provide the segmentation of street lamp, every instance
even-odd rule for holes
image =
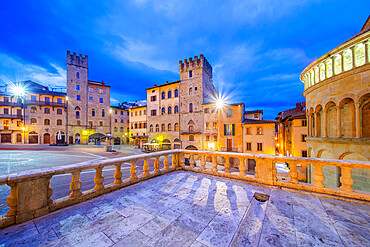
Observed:
[[[25,130],[26,128],[24,126],[21,128],[23,132],[23,144],[25,144]]]

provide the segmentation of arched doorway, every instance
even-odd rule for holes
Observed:
[[[88,139],[89,139],[89,143],[95,143],[95,145],[100,145],[100,142],[101,138],[105,136],[104,134],[99,133],[95,133],[91,135],[90,135]]]
[[[43,136],[43,137],[44,142],[42,143],[46,144],[50,144],[50,134],[49,133],[45,133]]]
[[[168,139],[164,139],[162,143],[162,150],[170,150],[171,148],[171,143]]]
[[[191,145],[188,146],[184,149],[189,150],[198,150],[195,146]]]
[[[38,144],[38,133],[34,131],[31,131],[29,134],[29,144]]]
[[[174,149],[180,149],[181,147],[181,141],[180,140],[176,138],[174,141]]]
[[[16,139],[18,143],[19,141],[19,143],[22,142],[22,134],[17,133],[19,134],[16,135]]]

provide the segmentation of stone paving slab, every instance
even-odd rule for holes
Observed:
[[[0,230],[0,246],[131,246],[191,246],[195,247],[226,246],[370,246],[370,206],[362,204],[275,189],[243,183],[186,171],[178,171],[157,177],[52,213],[25,223]],[[255,192],[270,194],[270,201],[260,202],[252,198]]]

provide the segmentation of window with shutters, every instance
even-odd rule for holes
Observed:
[[[227,109],[226,112],[226,117],[232,117],[232,109]]]
[[[251,151],[252,150],[251,146],[252,148],[251,142],[247,142],[246,145],[246,149],[247,151]]]
[[[235,136],[235,124],[224,124],[224,135],[227,136]]]
[[[261,127],[257,127],[257,130],[256,134],[259,135],[263,135],[263,128]]]
[[[251,127],[247,127],[246,130],[246,135],[251,135],[252,133],[252,128]]]

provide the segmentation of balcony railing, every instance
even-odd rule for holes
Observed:
[[[0,114],[0,118],[3,119],[23,119],[22,115],[12,114]]]
[[[297,191],[320,193],[326,196],[330,196],[361,200],[370,202],[370,194],[362,191],[354,191],[351,187],[353,183],[351,172],[353,168],[370,169],[370,162],[287,157],[241,153],[183,150],[171,150],[160,152],[131,156],[100,161],[87,162],[66,166],[22,172],[0,176],[0,185],[6,184],[11,188],[7,202],[9,209],[6,215],[0,216],[0,228],[10,225],[27,221],[54,211],[92,198],[153,177],[176,170],[185,170],[251,182],[272,187],[293,189]],[[69,187],[71,191],[70,196],[55,200],[50,199],[54,191],[50,185],[50,179],[54,176],[62,174],[72,174],[71,181]],[[340,180],[342,184],[340,188],[325,187],[323,183],[324,177],[322,170],[323,166],[331,166],[340,168],[342,170]],[[83,170],[95,169],[94,189],[81,192],[82,184],[80,177]],[[304,183],[299,181],[300,173],[300,166],[311,164],[314,168],[313,184]],[[277,175],[276,163],[290,163],[290,171],[288,175],[288,180],[280,180]],[[113,184],[104,185],[103,168],[115,166]],[[122,165],[130,163],[129,179],[122,180]],[[246,172],[248,159],[256,160],[255,173]],[[140,160],[144,160],[143,173],[137,174],[136,162]],[[154,172],[149,172],[149,159],[154,159]],[[232,167],[230,160],[234,161],[239,160],[239,167]],[[164,158],[162,170],[159,166],[160,157]],[[185,166],[186,162],[190,166]],[[206,160],[211,161],[207,164]],[[171,163],[169,157],[171,156]]]
[[[238,148],[228,147],[221,147],[221,151],[224,152],[238,152]]]
[[[66,103],[51,102],[41,101],[35,101],[27,100],[26,103],[28,105],[37,105],[44,106],[61,107],[65,107],[67,106]]]
[[[22,107],[22,103],[18,102],[12,102],[0,101],[0,106],[4,106],[17,107]]]

